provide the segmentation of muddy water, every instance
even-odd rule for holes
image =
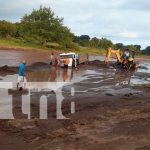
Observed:
[[[0,67],[3,66],[7,65],[8,66],[17,66],[24,60],[26,60],[28,66],[29,65],[30,65],[37,62],[43,62],[47,63],[50,62],[50,58],[51,52],[45,51],[47,52],[33,51],[27,51],[11,50],[0,50]],[[90,61],[97,59],[99,60],[103,60],[105,58],[103,57],[91,56],[89,57]]]
[[[18,66],[20,62],[23,62],[21,61],[25,60],[29,63],[27,64],[30,65],[35,62],[49,62],[50,58],[50,52],[46,52],[42,53],[44,52],[34,51],[16,51],[12,50],[14,51],[6,50],[0,50],[0,66],[6,66],[4,65],[13,66]]]
[[[32,72],[28,72],[27,76],[27,80],[30,82],[68,82],[72,83],[79,82],[87,82],[95,84],[99,84],[102,86],[100,87],[109,86],[127,85],[142,84],[150,84],[150,62],[146,61],[148,62],[139,62],[139,68],[138,70],[134,72],[130,72],[118,71],[112,68],[90,68],[86,66],[85,68],[79,68],[79,70],[71,69],[65,69],[50,67],[45,70],[39,69],[36,71]],[[0,66],[8,65],[9,66],[18,66],[18,64],[23,60],[27,60],[28,64],[29,65],[35,62],[49,62],[49,58],[50,54],[49,52],[41,53],[43,52],[26,51],[28,52],[22,51],[11,51],[11,52],[6,50],[2,51],[1,49],[0,54]],[[17,75],[7,75],[9,76],[2,77],[0,76],[1,81],[3,82],[7,81],[11,82],[13,81],[15,86],[17,79]],[[90,56],[89,58],[91,62],[92,61],[97,59],[103,61],[105,57],[101,56]]]
[[[46,52],[42,53],[44,52],[34,51],[19,51],[11,50],[13,51],[7,50],[0,50],[0,66],[6,66],[4,65],[11,66],[18,66],[20,62],[23,62],[21,61],[26,60],[27,64],[30,65],[33,63],[38,62],[46,62],[46,63],[50,61],[50,54],[52,53],[48,52]],[[102,56],[89,56],[89,60],[91,61],[95,60],[99,60],[103,61],[104,59],[104,57]]]
[[[50,67],[46,69],[48,70],[39,70],[32,72],[28,72],[27,75],[27,81],[30,82],[68,82],[72,84],[79,82],[85,86],[86,86],[86,84],[89,89],[95,88],[95,90],[107,88],[113,88],[119,86],[130,86],[142,84],[150,84],[150,75],[149,71],[150,71],[148,67],[144,69],[139,69],[135,72],[130,72],[118,71],[113,68],[103,68],[91,69],[93,68],[88,69],[87,67],[76,70],[77,69],[66,69],[51,67]],[[1,82],[13,82],[14,87],[15,86],[17,81],[17,75],[8,75],[4,77],[0,76],[1,80]],[[150,64],[146,64],[149,65],[150,65]]]

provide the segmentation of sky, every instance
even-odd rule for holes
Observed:
[[[90,37],[107,38],[111,40],[115,43],[133,44],[137,44],[142,46],[143,49],[147,46],[150,46],[150,18],[149,20],[150,12],[150,0],[144,0],[146,1],[140,0],[29,0],[0,0],[0,20],[7,20],[13,22],[18,22],[24,14],[28,14],[32,12],[33,8],[38,9],[40,5],[44,6],[49,7],[54,11],[57,16],[64,18],[64,25],[68,26],[71,30],[71,31],[77,35],[90,35]]]

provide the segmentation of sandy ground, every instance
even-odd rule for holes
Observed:
[[[96,60],[86,65],[81,65],[79,70],[89,69],[90,70],[97,71],[97,74],[89,73],[82,75],[84,77],[82,81],[74,83],[63,88],[63,95],[64,99],[62,107],[63,115],[71,119],[65,120],[56,120],[56,100],[55,93],[43,91],[38,94],[34,92],[32,93],[31,114],[32,119],[28,120],[19,112],[21,110],[18,91],[15,91],[16,95],[14,102],[15,120],[0,120],[0,150],[7,150],[9,149],[14,150],[18,149],[21,150],[149,150],[150,148],[150,92],[149,86],[138,87],[132,86],[129,84],[123,84],[126,79],[127,83],[132,76],[132,72],[124,72],[120,73],[115,71],[110,67],[106,68]],[[49,120],[39,120],[39,106],[37,100],[41,94],[48,95],[49,105],[48,104]],[[14,67],[5,67],[0,67],[0,73],[4,78],[6,75],[15,74],[18,68]],[[30,66],[26,69],[30,72],[33,72],[38,69],[46,67],[45,69],[49,67],[46,63]],[[75,114],[71,114],[70,109],[71,102],[75,102],[76,110]],[[76,92],[74,96],[71,96],[71,88],[74,87]],[[100,68],[103,70],[104,74],[100,74]],[[142,78],[146,75],[140,74]]]

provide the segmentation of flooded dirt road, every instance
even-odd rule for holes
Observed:
[[[18,66],[20,62],[24,61],[22,60],[26,60],[27,64],[30,65],[36,62],[43,62],[47,63],[51,60],[50,59],[51,52],[45,51],[46,52],[36,51],[28,51],[30,50],[26,51],[20,50],[21,51],[17,50],[0,50],[0,66],[6,66],[4,65],[11,66]],[[106,58],[103,56],[89,56],[89,60],[91,61],[96,60],[98,60],[102,61]],[[143,58],[145,59],[138,57],[134,59],[136,60],[134,61],[140,62],[138,61],[143,62],[149,62],[149,58]],[[112,60],[114,60],[113,58]],[[55,53],[56,55],[56,52]]]
[[[85,65],[80,65],[78,70],[74,69],[66,69],[51,67],[47,64],[36,63],[36,64],[27,66],[27,79],[31,82],[48,82],[52,83],[57,82],[63,82],[64,84],[62,91],[64,99],[62,107],[63,115],[71,119],[67,120],[56,120],[56,93],[45,88],[43,91],[35,92],[37,91],[31,91],[32,98],[31,107],[31,119],[29,120],[19,112],[21,109],[19,96],[15,92],[16,96],[14,102],[14,114],[16,119],[12,120],[10,115],[8,120],[0,120],[0,139],[1,149],[4,150],[10,149],[14,150],[18,149],[23,150],[82,150],[150,150],[150,144],[150,91],[149,87],[150,81],[150,62],[139,62],[139,69],[133,72],[122,71],[114,69],[112,66],[106,67],[99,61],[93,61]],[[48,110],[48,120],[39,120],[39,111],[38,100],[41,95],[46,95],[49,101]],[[15,89],[17,78],[17,68],[10,67],[6,69],[0,77],[0,82],[13,82],[13,86]],[[4,92],[4,88],[0,88],[0,92],[1,100],[5,98],[5,103],[0,103],[0,114],[6,115],[10,108],[8,106],[8,100],[5,96],[8,91]],[[75,102],[75,113],[71,114],[71,102]],[[73,87],[75,92],[72,96],[71,91]],[[89,58],[95,60],[95,57]]]
[[[29,63],[27,64],[30,65],[35,62],[49,62],[50,60],[50,56],[51,52],[46,52],[42,53],[44,52],[34,51],[23,51],[15,50],[17,51],[11,50],[13,51],[9,50],[0,50],[0,66],[6,66],[4,65],[13,66],[18,66],[20,62],[21,63],[24,59],[25,60]]]

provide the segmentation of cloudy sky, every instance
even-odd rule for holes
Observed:
[[[34,8],[39,8],[40,5],[51,7],[57,16],[64,18],[64,24],[70,28],[72,32],[78,35],[84,34],[88,34],[92,37],[99,37],[97,38],[105,37],[112,40],[114,43],[135,44],[140,44],[144,48],[150,44],[150,18],[149,20],[150,12],[150,0],[144,0],[146,1],[140,0],[29,0],[0,0],[0,19],[3,19],[15,22],[15,21],[19,21],[22,16],[26,13],[30,13]]]

